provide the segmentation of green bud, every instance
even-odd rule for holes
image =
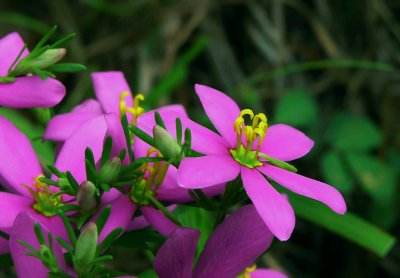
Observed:
[[[26,74],[32,72],[32,68],[45,69],[55,64],[63,58],[66,54],[66,49],[64,48],[58,48],[56,49],[49,49],[47,50],[39,56],[35,58],[31,59],[22,59],[15,68],[14,71],[16,75]]]
[[[108,161],[107,161],[101,169],[99,175],[99,179],[103,182],[107,184],[111,184],[113,182],[117,179],[120,172],[121,166],[121,160],[119,157],[115,157]]]
[[[79,237],[77,241],[73,259],[74,263],[74,267],[80,277],[82,274],[89,273],[94,263],[94,260],[96,256],[96,251],[97,247],[98,237],[97,227],[95,223],[91,222],[84,230]]]
[[[153,134],[155,145],[160,152],[165,157],[169,160],[172,160],[173,163],[179,163],[182,158],[181,155],[181,148],[177,141],[172,137],[170,133],[163,128],[157,125],[153,127]]]
[[[99,203],[99,199],[97,189],[95,185],[91,182],[87,181],[83,183],[80,185],[77,196],[78,204],[81,208],[82,212],[89,212],[94,211],[97,207]]]

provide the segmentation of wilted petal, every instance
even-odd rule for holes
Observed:
[[[39,259],[25,255],[29,250],[23,246],[17,241],[22,240],[38,250],[40,245],[34,231],[34,226],[35,220],[27,213],[20,213],[16,219],[10,236],[10,244],[11,254],[18,277],[25,278],[47,277],[48,269],[43,265]],[[59,266],[64,270],[66,269],[66,265],[63,259],[62,251],[60,246],[54,239],[53,244],[53,251],[57,258]],[[45,228],[41,227],[44,234],[46,239],[48,231]]]
[[[209,277],[228,278],[235,277],[251,264],[268,248],[271,243],[273,238],[272,234],[258,214],[253,205],[248,205],[239,209],[224,220],[215,230],[208,240],[195,268],[194,273],[194,277]]]
[[[115,229],[120,227],[125,230],[133,215],[136,209],[136,205],[132,203],[128,196],[123,195],[110,203],[111,208],[111,212],[105,225],[102,231],[99,236],[99,243],[111,232]],[[99,216],[97,215],[96,219]]]
[[[290,237],[295,225],[295,216],[292,208],[287,199],[285,198],[271,186],[267,180],[255,169],[250,169],[243,166],[241,172],[242,181],[247,194],[255,206],[259,214],[273,234],[280,240],[286,240]]]
[[[197,244],[200,234],[198,231],[187,228],[178,228],[171,235],[158,251],[154,263],[154,268],[157,274],[161,278],[188,278],[192,277],[192,262],[193,262]]]
[[[57,115],[50,120],[46,128],[43,138],[47,140],[60,141],[64,141],[70,136],[84,123],[102,114],[102,112],[98,102],[94,100],[89,99],[84,102],[68,113],[62,114]]]
[[[48,107],[56,106],[63,98],[65,96],[66,90],[63,84],[58,80],[51,78],[47,78],[47,80],[43,80],[37,76],[31,76],[27,77],[17,77],[14,83],[0,83],[0,106],[4,106],[16,108]]]
[[[344,214],[346,211],[346,205],[342,195],[338,190],[328,184],[311,179],[291,172],[271,165],[266,165],[258,168],[260,171],[278,183],[292,191],[296,193],[319,201],[323,203],[329,207],[334,211],[339,214]]]
[[[204,157],[188,158],[183,159],[179,167],[177,179],[179,185],[184,188],[194,189],[207,187],[227,182],[235,179],[238,175],[240,171],[240,165],[229,156],[202,156]]]
[[[174,223],[166,217],[163,213],[156,209],[150,206],[140,206],[140,209],[142,213],[150,225],[161,234],[167,237],[177,228],[176,224]]]
[[[19,213],[32,210],[33,199],[24,196],[12,194],[4,192],[0,192],[0,230],[7,230],[12,227],[13,223],[14,223],[15,219]]]
[[[250,273],[250,278],[287,278],[287,276],[281,272],[271,269],[258,269]]]
[[[234,147],[236,144],[236,134],[233,126],[235,121],[240,114],[240,110],[236,103],[227,95],[219,91],[207,86],[196,84],[194,89],[199,97],[205,111],[211,121],[223,138],[229,142],[231,147]]]
[[[280,160],[286,161],[290,161],[302,157],[308,153],[312,148],[314,146],[314,142],[302,132],[290,126],[283,124],[277,124],[269,127],[266,134],[264,141],[261,147],[260,151],[270,156]]]
[[[112,71],[108,72],[96,72],[91,75],[94,88],[97,99],[99,100],[105,113],[115,113],[119,115],[120,99],[120,95],[124,92],[131,92],[128,84],[122,72],[116,71]],[[132,95],[125,97],[127,107],[132,107],[133,103]]]
[[[104,116],[100,116],[86,122],[66,140],[56,160],[56,167],[61,171],[70,171],[76,180],[80,183],[86,180],[85,161],[85,148],[90,147],[94,155],[96,162],[101,156],[104,138],[107,130],[106,122]]]
[[[0,163],[0,180],[1,184],[11,191],[18,192],[26,196],[31,196],[29,192],[22,184],[26,185],[30,187],[34,184],[34,180],[42,171],[37,157],[28,138],[8,120],[0,115],[0,152],[1,156]]]
[[[13,32],[0,39],[0,76],[8,76],[8,70],[23,48],[25,43],[18,33]],[[20,58],[21,59],[28,55],[29,51],[25,49]]]

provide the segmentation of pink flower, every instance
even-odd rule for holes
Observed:
[[[43,173],[37,157],[29,141],[11,122],[0,116],[0,152],[2,155],[0,162],[0,180],[2,185],[13,193],[0,192],[0,230],[6,233],[9,233],[16,217],[21,212],[28,212],[34,218],[49,230],[53,231],[55,234],[66,238],[65,230],[60,218],[55,216],[56,209],[64,203],[61,197],[52,199],[53,189],[39,180]]]
[[[313,146],[314,142],[301,132],[287,125],[279,124],[268,127],[267,120],[264,114],[254,115],[252,111],[247,109],[240,111],[236,103],[226,95],[212,88],[196,84],[195,89],[209,118],[222,137],[205,138],[201,149],[197,149],[193,144],[193,149],[204,154],[206,156],[186,158],[182,161],[178,170],[178,184],[185,188],[204,188],[234,180],[240,173],[244,188],[262,218],[274,235],[281,240],[288,240],[294,228],[295,220],[294,212],[287,199],[273,188],[264,175],[292,191],[299,194],[319,201],[325,204],[337,213],[342,214],[346,212],[346,205],[342,196],[336,189],[327,184],[305,177],[275,166],[268,162],[263,154],[282,161],[290,161],[301,157],[307,154]],[[244,119],[247,114],[253,122],[246,126]],[[196,129],[192,129],[192,137],[197,138]]]
[[[204,277],[213,278],[225,278],[236,277],[255,261],[270,245],[273,239],[273,235],[266,226],[258,215],[253,205],[248,205],[239,209],[226,218],[215,230],[210,236],[193,269],[193,263],[200,233],[195,230],[187,228],[179,228],[174,231],[158,251],[154,263],[154,268],[157,274],[161,278],[177,277],[188,278]],[[287,276],[275,271],[270,270],[266,273],[259,270],[253,272],[250,277],[283,278]],[[268,275],[257,276],[257,272]],[[250,276],[238,276],[247,278]]]
[[[16,77],[14,81],[9,83],[0,83],[0,106],[5,106],[17,108],[44,107],[50,107],[59,103],[65,95],[66,91],[64,85],[56,79],[50,78],[43,80],[37,76],[24,76],[20,77]],[[0,39],[0,77],[6,77],[11,66],[24,46],[24,42],[18,33],[12,33]],[[28,55],[29,51],[25,49],[20,58],[22,58]]]

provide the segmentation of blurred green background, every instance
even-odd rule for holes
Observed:
[[[0,1],[0,37],[17,30],[31,48],[54,24],[59,26],[59,36],[74,32],[78,35],[69,45],[68,61],[82,63],[88,67],[88,72],[58,76],[67,86],[68,96],[54,111],[61,113],[69,111],[83,100],[94,96],[89,73],[95,71],[120,70],[124,72],[134,93],[143,93],[146,97],[145,105],[149,108],[170,103],[184,103],[190,116],[204,124],[210,125],[192,88],[195,83],[206,84],[225,92],[237,100],[242,107],[265,113],[271,123],[288,123],[302,130],[316,141],[316,146],[308,156],[294,163],[303,175],[328,182],[338,188],[345,196],[349,210],[398,238],[400,234],[399,202],[400,144],[400,36],[400,1],[352,0],[329,1],[325,0],[303,1],[289,0],[252,1],[248,0],[186,1],[131,0],[127,1],[95,0]],[[326,224],[314,225],[319,217],[311,207],[308,212],[303,208],[297,220],[295,232],[288,242],[276,243],[262,259],[262,264],[283,269],[293,277],[400,277],[400,247],[386,248],[379,256],[321,227],[331,225],[330,230],[342,229],[339,224],[328,218],[324,220]],[[0,113],[17,121],[32,140],[41,135],[43,128],[35,110],[16,113],[1,108]],[[141,271],[148,266],[143,254],[116,247],[115,252],[118,269],[129,271]],[[44,164],[50,162],[55,158],[48,145],[34,139],[35,146],[40,150]],[[10,277],[7,258],[2,257],[0,277]],[[366,240],[360,233],[360,241]]]

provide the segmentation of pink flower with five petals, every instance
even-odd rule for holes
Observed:
[[[346,212],[346,205],[340,192],[328,184],[314,180],[275,166],[269,162],[267,156],[282,161],[290,161],[306,155],[314,145],[313,141],[300,131],[284,124],[277,124],[269,127],[264,113],[255,115],[247,109],[241,111],[235,102],[225,94],[209,87],[196,84],[195,89],[209,118],[221,136],[207,138],[201,150],[194,149],[206,155],[201,157],[191,157],[183,159],[179,167],[177,179],[180,186],[191,189],[204,188],[231,181],[237,178],[240,173],[245,191],[255,206],[261,217],[274,235],[281,240],[287,240],[293,231],[295,223],[295,218],[293,210],[288,200],[277,191],[264,176],[266,176],[295,193],[320,201],[337,213],[342,214]],[[251,125],[245,125],[244,115],[248,115],[253,121]],[[192,137],[196,138],[196,129],[192,129]]]

